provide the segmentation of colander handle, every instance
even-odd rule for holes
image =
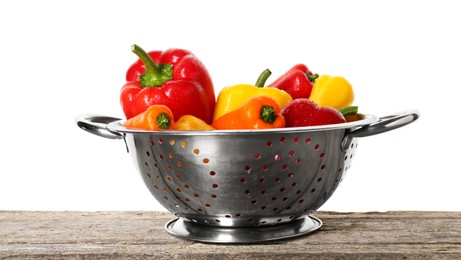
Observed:
[[[353,138],[360,137],[365,137],[374,135],[382,133],[396,129],[409,124],[415,121],[419,118],[420,114],[417,110],[409,110],[386,116],[380,117],[378,121],[370,124],[361,128],[354,130],[346,134],[343,140],[342,145],[343,150],[346,150],[349,146]]]
[[[84,114],[77,117],[76,120],[77,125],[82,129],[95,135],[111,139],[121,139],[123,138],[122,134],[108,130],[107,126],[109,123],[122,120],[118,118],[99,115],[93,114]]]

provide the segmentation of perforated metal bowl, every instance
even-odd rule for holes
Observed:
[[[107,138],[125,140],[127,150],[133,157],[137,168],[146,186],[155,198],[168,210],[179,217],[167,223],[166,229],[170,234],[183,238],[205,242],[228,243],[242,243],[272,240],[296,236],[309,233],[319,228],[323,223],[311,214],[325,203],[335,190],[348,171],[358,146],[359,137],[369,136],[395,129],[415,121],[419,116],[418,111],[407,111],[380,118],[366,114],[362,120],[350,123],[313,127],[305,127],[262,130],[225,131],[147,131],[128,129],[121,125],[122,119],[95,115],[83,115],[77,118],[77,126],[91,133]]]

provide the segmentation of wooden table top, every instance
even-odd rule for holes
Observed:
[[[175,216],[168,212],[117,212],[29,211],[0,211],[0,259],[22,259],[27,258],[50,259],[74,258],[107,259],[138,259],[142,258],[159,259],[330,259],[461,259],[461,212],[425,212],[415,211],[350,213],[327,212],[317,211],[314,215],[322,220],[323,226],[318,230],[310,234],[290,239],[261,243],[238,245],[211,244],[179,239],[167,233],[164,228],[165,224]]]

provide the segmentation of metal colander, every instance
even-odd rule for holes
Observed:
[[[419,116],[418,111],[408,111],[380,118],[368,114],[360,121],[342,124],[314,127],[302,127],[265,130],[222,131],[147,131],[128,129],[121,125],[122,120],[116,118],[93,115],[82,115],[77,120],[78,126],[94,134],[111,139],[123,139],[147,188],[161,205],[178,217],[166,224],[166,230],[171,234],[183,238],[206,242],[239,243],[273,240],[301,235],[314,231],[322,225],[320,220],[312,216],[313,212],[323,205],[333,193],[349,170],[358,146],[359,137],[369,136],[394,129],[415,121]]]

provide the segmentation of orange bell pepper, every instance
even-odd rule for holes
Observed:
[[[213,127],[218,130],[256,129],[277,128],[285,128],[285,120],[280,112],[280,108],[275,100],[268,96],[258,96],[251,98],[236,109],[231,111],[216,119],[212,124]]]
[[[173,129],[174,125],[174,119],[172,111],[168,107],[164,105],[151,105],[148,109],[141,113],[129,119],[123,123],[123,126],[130,128],[142,129],[147,130],[164,130]]]
[[[175,130],[185,131],[190,130],[197,130],[201,131],[206,130],[214,130],[214,128],[201,119],[197,117],[190,115],[185,115],[178,119],[175,123],[175,127],[174,125]]]

